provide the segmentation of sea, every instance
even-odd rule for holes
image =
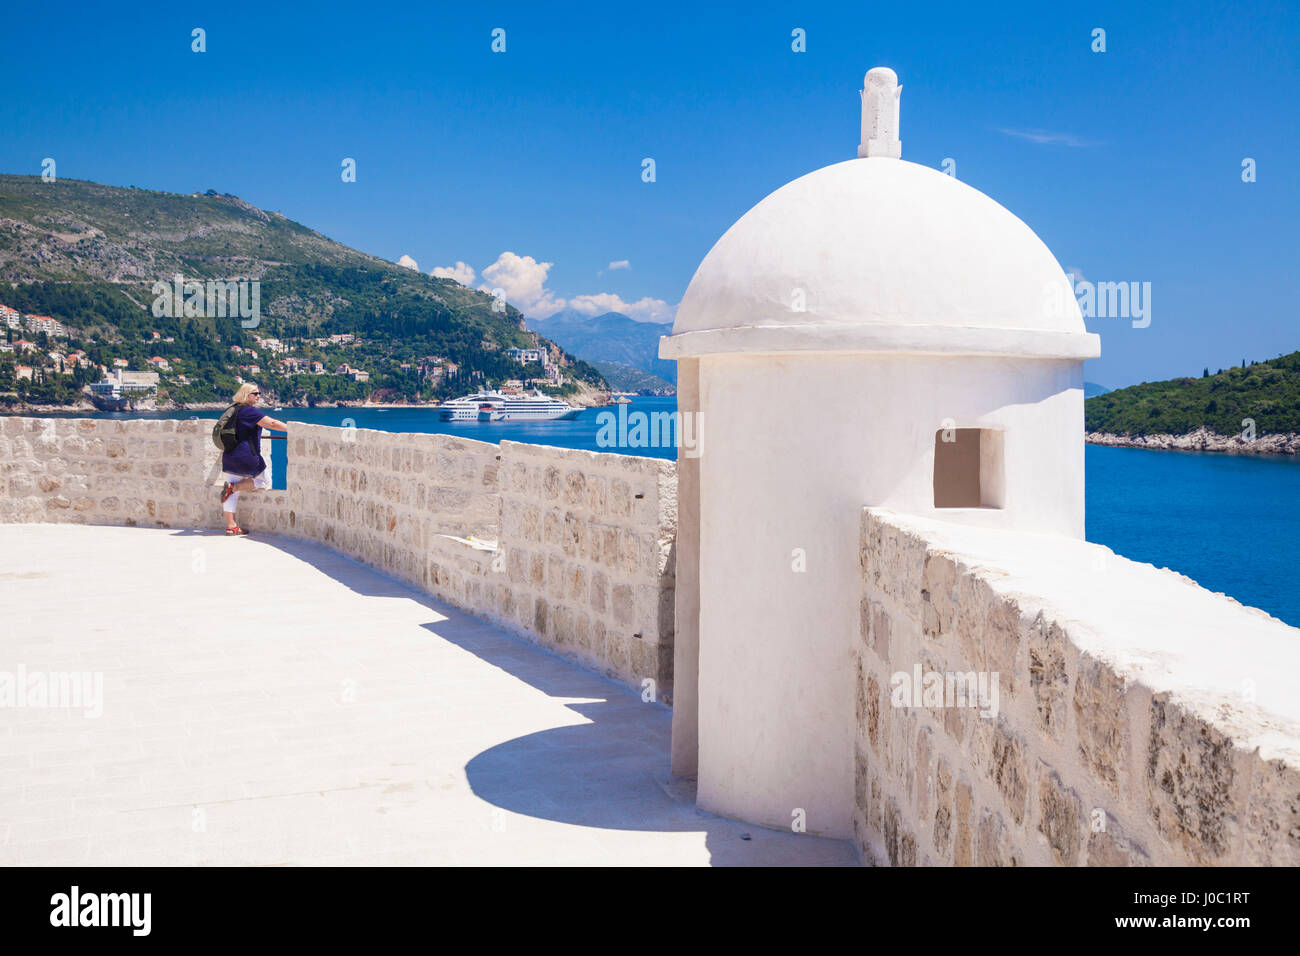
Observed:
[[[1300,628],[1300,508],[1300,456],[1254,456],[1141,449],[1088,445],[1086,449],[1086,537],[1126,557],[1183,573],[1210,590],[1223,593]],[[266,409],[286,421],[402,432],[452,434],[484,441],[510,441],[675,459],[674,447],[612,448],[600,444],[598,413],[617,409],[590,409],[569,421],[477,423],[442,422],[433,408],[362,408]],[[59,417],[211,419],[217,412],[81,412]],[[629,412],[675,412],[675,397],[639,397],[626,407]],[[272,442],[272,471],[280,488],[287,472],[284,442]]]

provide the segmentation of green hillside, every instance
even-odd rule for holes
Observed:
[[[1244,419],[1254,419],[1257,434],[1300,433],[1300,351],[1274,359],[1219,371],[1212,375],[1207,368],[1201,378],[1181,378],[1118,389],[1085,401],[1085,430],[1125,435],[1167,434],[1182,435],[1204,426],[1224,436],[1242,432]]]
[[[164,374],[158,397],[184,403],[223,400],[232,392],[242,359],[230,347],[257,348],[255,337],[280,339],[286,350],[275,355],[260,349],[252,375],[277,402],[352,400],[428,400],[460,394],[486,383],[541,374],[540,365],[524,366],[502,354],[504,348],[534,346],[536,338],[513,307],[494,312],[491,296],[351,249],[282,216],[216,192],[182,195],[69,180],[43,182],[39,177],[0,175],[0,303],[23,312],[53,317],[73,329],[72,339],[40,340],[37,358],[0,354],[0,390],[12,401],[61,403],[77,399],[81,384],[99,377],[98,369],[59,375],[57,364],[41,369],[45,348],[82,349],[97,367],[121,358],[142,371],[152,355],[168,359],[174,374]],[[245,330],[239,317],[154,317],[152,285],[178,274],[192,280],[257,280],[260,284],[260,325]],[[599,372],[543,339],[567,381],[550,392],[570,395],[584,385],[605,387]],[[335,374],[283,375],[276,362],[287,356],[321,363],[329,374],[344,364],[369,373],[368,383]],[[459,368],[453,375],[426,375],[431,355]],[[36,369],[31,381],[15,380],[14,366],[22,361]],[[314,339],[351,333],[358,341],[317,345]],[[0,330],[0,337],[38,339],[25,331]]]

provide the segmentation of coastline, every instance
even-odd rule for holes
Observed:
[[[1207,452],[1236,455],[1300,456],[1300,433],[1259,434],[1254,440],[1246,440],[1239,434],[1224,436],[1206,427],[1202,427],[1181,435],[1162,433],[1143,435],[1134,435],[1084,431],[1085,443],[1102,446],[1135,448],[1149,450]],[[323,402],[311,405],[300,401],[278,406],[268,404],[269,408],[437,409],[438,403],[344,401]],[[87,399],[67,405],[34,405],[27,403],[0,406],[0,416],[88,412],[92,413],[102,411]],[[228,406],[228,402],[213,402],[188,404],[148,402],[126,412],[221,412]],[[581,407],[614,407],[607,404],[584,404],[574,400],[584,396],[570,396],[570,402]]]
[[[29,402],[14,402],[10,404],[0,404],[0,415],[40,415],[54,413],[120,411],[128,413],[143,412],[222,412],[230,405],[228,401],[183,403],[165,399],[160,401],[155,397],[144,398],[127,409],[102,409],[84,391],[77,401],[66,404],[33,404]],[[290,408],[429,409],[440,407],[440,402],[371,401],[367,399],[328,401],[311,404],[301,399],[285,402],[270,398],[263,404],[271,408]],[[581,408],[604,407],[612,403],[613,393],[578,381],[578,391],[561,399],[573,406]]]
[[[440,403],[434,402],[422,403],[350,401],[345,400],[334,402],[321,402],[311,405],[303,402],[276,403],[267,401],[266,406],[288,409],[330,408],[385,409],[435,409],[440,407]],[[19,403],[8,405],[0,405],[0,415],[40,415],[55,412],[70,413],[107,411],[97,407],[88,399],[64,405]],[[181,403],[148,401],[139,403],[136,407],[120,410],[127,413],[142,412],[177,412],[184,411],[207,412],[221,412],[229,406],[229,402]],[[564,399],[571,404],[583,408],[605,407],[607,403],[599,401],[597,397],[580,394]]]
[[[1184,435],[1157,434],[1136,436],[1099,432],[1085,432],[1085,441],[1089,444],[1157,450],[1193,451],[1256,455],[1300,455],[1300,433],[1265,434],[1248,441],[1239,434],[1228,436],[1220,435],[1204,426]]]
[[[64,405],[19,403],[11,405],[0,406],[0,414],[11,415],[38,415],[51,412],[99,412],[108,410],[99,408],[90,401],[80,401]],[[140,402],[136,407],[120,410],[127,413],[142,412],[222,411],[229,406],[230,402],[206,402],[192,403],[158,402]],[[322,402],[312,405],[301,402],[291,402],[286,404],[266,403],[275,407],[296,408],[437,408],[439,403],[373,403],[362,401],[340,401],[336,402]]]

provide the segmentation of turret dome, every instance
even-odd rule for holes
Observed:
[[[889,89],[893,71],[877,82],[874,69],[865,82],[862,156],[804,175],[766,197],[729,228],[702,261],[679,306],[672,336],[663,342],[664,358],[734,351],[839,350],[948,352],[1091,358],[1100,353],[1097,336],[1087,333],[1068,279],[1050,250],[1023,221],[982,192],[944,173],[897,158],[897,88]]]

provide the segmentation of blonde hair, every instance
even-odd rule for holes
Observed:
[[[251,392],[258,390],[258,386],[254,383],[250,382],[243,382],[234,395],[232,401],[237,404],[248,404],[248,398]]]

